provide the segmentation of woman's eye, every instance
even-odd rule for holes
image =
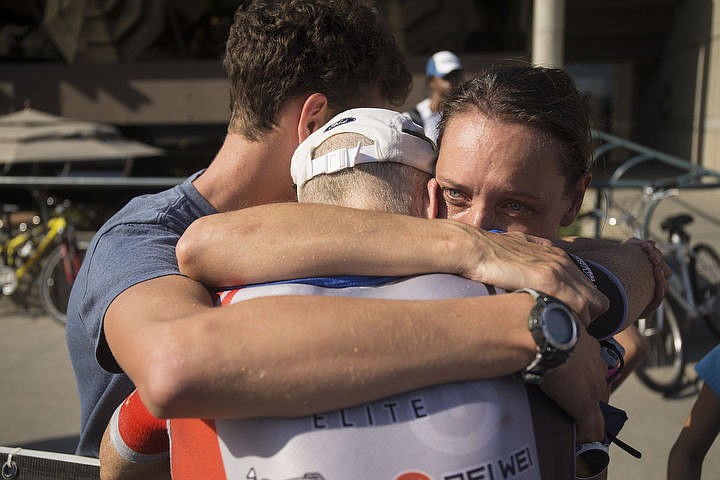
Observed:
[[[526,213],[532,210],[526,205],[520,202],[516,201],[510,201],[505,203],[505,207],[509,212],[517,214],[518,213]]]
[[[451,189],[447,188],[449,189],[443,189],[444,194],[447,199],[450,200],[460,200],[463,198],[463,194],[459,190]]]

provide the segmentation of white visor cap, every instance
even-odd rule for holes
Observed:
[[[297,147],[291,161],[291,173],[294,183],[299,187],[312,178],[318,175],[336,172],[362,163],[385,162],[394,162],[410,166],[434,176],[437,153],[435,144],[425,136],[423,128],[413,122],[409,115],[386,109],[374,108],[358,108],[345,111],[337,115],[322,127],[313,133]],[[330,137],[340,133],[354,133],[362,135],[375,142],[370,145],[339,149],[313,159],[312,154],[317,147]]]

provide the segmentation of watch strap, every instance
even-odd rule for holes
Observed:
[[[535,341],[537,348],[536,354],[532,361],[525,367],[515,374],[517,377],[527,383],[536,384],[542,383],[544,377],[548,372],[564,363],[569,356],[572,350],[559,350],[551,345],[543,335],[541,321],[541,309],[551,302],[557,302],[564,305],[564,303],[556,298],[531,288],[522,288],[514,291],[513,293],[528,293],[536,302],[531,311],[528,318],[528,327]],[[578,336],[580,331],[576,329]]]

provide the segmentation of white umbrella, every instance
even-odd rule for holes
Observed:
[[[106,160],[130,160],[140,157],[151,157],[165,155],[162,149],[139,142],[123,138],[118,130],[113,126],[100,123],[79,121],[49,114],[29,108],[0,117],[0,164],[4,164],[6,173],[14,163],[46,163],[55,162],[59,163]]]

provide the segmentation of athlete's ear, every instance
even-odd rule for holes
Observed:
[[[304,141],[308,136],[327,122],[331,117],[328,105],[327,97],[321,93],[313,93],[307,97],[302,107],[298,124],[298,134],[299,142]]]
[[[571,202],[568,209],[562,217],[561,226],[569,226],[576,218],[582,205],[585,193],[592,179],[592,175],[589,172],[579,179],[570,195]]]
[[[438,202],[439,186],[435,178],[431,178],[427,184],[428,202],[426,212],[426,217],[430,219],[438,218]]]

